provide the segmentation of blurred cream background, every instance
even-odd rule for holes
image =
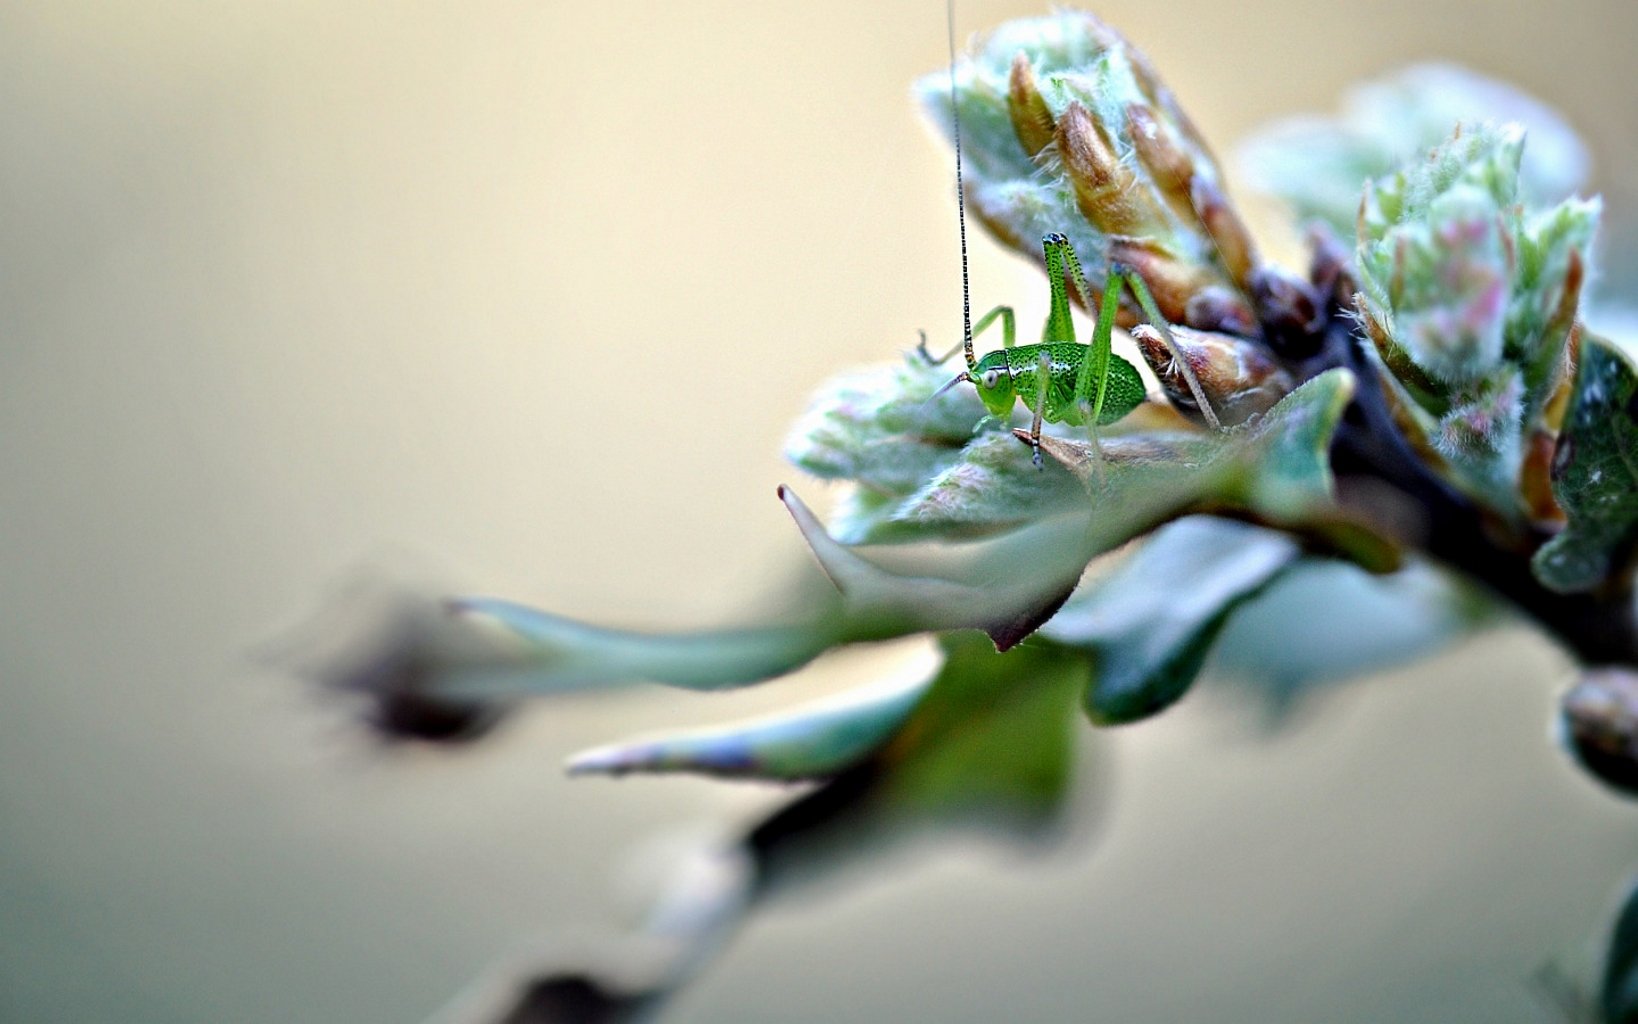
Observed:
[[[947,157],[907,100],[910,79],[944,63],[943,7],[938,3],[337,5],[306,2],[72,4],[14,0],[0,8],[0,1021],[415,1021],[524,945],[616,925],[616,864],[652,832],[745,814],[779,795],[687,780],[566,782],[558,763],[577,748],[637,730],[725,719],[918,663],[917,647],[844,656],[760,691],[711,698],[646,690],[532,708],[488,743],[453,757],[376,750],[343,717],[251,654],[357,566],[410,564],[439,582],[624,625],[687,626],[733,615],[802,553],[772,490],[782,480],[823,497],[778,459],[783,430],[824,375],[959,332],[959,284]],[[976,1020],[1537,1020],[1525,979],[1549,957],[1586,957],[1619,881],[1638,858],[1630,810],[1576,775],[1544,738],[1550,691],[1567,665],[1540,640],[1510,632],[1326,703],[1301,729],[1263,741],[1226,694],[1205,692],[1156,722],[1105,737],[1089,768],[1111,782],[1101,828],[1040,863],[955,853],[761,917],[676,1010],[680,1021]],[[1102,6],[1155,59],[1219,150],[1269,116],[1332,108],[1346,83],[1402,60],[1445,56],[1511,79],[1562,108],[1590,137],[1613,212],[1638,210],[1631,3],[1177,3]],[[1012,301],[1031,324],[1045,306],[1037,277],[981,240],[972,257],[975,305]],[[963,2],[962,35],[1037,6]],[[1638,250],[1629,226],[1606,238]]]

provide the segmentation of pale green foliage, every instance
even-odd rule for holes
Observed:
[[[752,722],[627,741],[583,752],[569,760],[571,774],[623,774],[631,772],[693,772],[721,776],[755,776],[760,778],[794,780],[828,777],[854,764],[881,746],[903,723],[930,685],[930,680],[911,684],[871,685],[849,693]]]
[[[1057,470],[1067,495],[1059,507],[1039,508],[1026,524],[982,543],[960,547],[958,556],[913,555],[888,562],[841,544],[792,492],[783,492],[787,507],[829,582],[803,598],[784,620],[692,633],[652,634],[598,627],[503,601],[475,598],[458,602],[462,636],[425,635],[413,653],[414,673],[395,677],[377,662],[338,674],[374,687],[413,686],[418,697],[455,701],[498,701],[640,680],[704,691],[746,685],[792,671],[831,647],[926,632],[982,628],[1005,648],[1035,630],[1070,592],[1090,560],[1199,507],[1219,508],[1302,533],[1372,564],[1388,565],[1393,553],[1360,526],[1340,517],[1332,503],[1327,450],[1353,388],[1353,377],[1339,368],[1298,387],[1255,424],[1220,433],[1130,435],[1109,438],[1100,457],[1083,442],[1047,437],[1044,449],[1065,468]],[[1035,476],[1026,446],[1007,434],[963,451],[953,468],[1007,463]],[[609,769],[701,761],[700,745],[683,744],[605,759]],[[862,722],[885,722],[893,712],[870,700],[861,705],[813,714],[814,729],[853,729]],[[984,518],[996,501],[986,492],[946,491],[949,517],[1000,528]],[[789,744],[800,727],[787,723],[753,730],[762,740],[718,734],[703,745],[720,749],[729,742],[757,744]],[[903,410],[890,401],[882,407],[894,422]],[[819,754],[788,754],[796,765]],[[1242,587],[1223,598],[1230,603],[1245,595]]]
[[[1018,526],[1072,506],[1080,490],[1061,469],[1038,473],[1010,435],[996,430],[974,434],[976,425],[1002,426],[986,421],[985,410],[969,387],[930,397],[952,374],[911,354],[898,364],[847,373],[822,386],[786,442],[786,457],[797,466],[822,479],[846,481],[851,485],[831,522],[831,532],[839,541],[852,544],[980,535]]]
[[[966,389],[953,389],[934,399],[932,394],[951,377],[951,372],[910,356],[895,365],[842,374],[823,385],[811,399],[809,411],[794,425],[785,447],[786,458],[798,467],[822,479],[848,479],[883,497],[905,498],[951,462],[973,435],[976,422],[983,416],[983,408]]]
[[[1344,179],[1350,225],[1363,179],[1378,176],[1360,211],[1356,265],[1323,248],[1308,281],[1260,265],[1205,144],[1142,55],[1092,16],[1066,11],[1000,28],[955,73],[972,213],[1004,242],[1037,259],[1044,234],[1066,234],[1095,282],[1113,261],[1131,268],[1153,296],[1142,318],[1190,325],[1177,349],[1134,334],[1164,393],[1098,433],[1048,426],[1038,470],[1013,422],[997,422],[968,387],[934,394],[953,374],[917,358],[836,378],[821,389],[785,445],[790,462],[837,488],[829,527],[787,487],[779,493],[817,567],[790,605],[740,627],[664,634],[605,628],[493,599],[415,606],[373,655],[320,675],[331,687],[370,695],[384,731],[429,709],[456,718],[522,698],[643,681],[705,691],[773,680],[841,646],[933,633],[942,662],[927,680],[868,686],[760,720],[618,742],[573,757],[574,773],[690,773],[816,785],[695,863],[639,929],[672,953],[634,996],[647,1009],[685,980],[751,908],[797,878],[932,825],[979,824],[983,833],[1037,839],[1064,817],[1081,715],[1102,726],[1137,721],[1182,699],[1211,658],[1284,704],[1296,688],[1427,651],[1486,620],[1493,606],[1422,562],[1397,575],[1403,551],[1368,515],[1371,495],[1344,510],[1334,494],[1333,450],[1369,464],[1381,418],[1400,412],[1418,456],[1515,525],[1526,517],[1519,486],[1525,442],[1550,439],[1598,215],[1598,203],[1567,199],[1541,212],[1525,206],[1544,192],[1556,201],[1580,179],[1580,149],[1548,128],[1547,160],[1529,159],[1518,127],[1470,126],[1424,157],[1433,121],[1443,139],[1455,109],[1494,86],[1427,69],[1359,96],[1344,126],[1308,127],[1303,152],[1260,150],[1274,185],[1298,206],[1336,219]],[[1592,590],[1629,568],[1638,517],[1638,372],[1598,339],[1587,337],[1553,486],[1570,524],[1534,561],[1540,579],[1557,590]],[[1377,349],[1381,380],[1361,380],[1348,329],[1354,278],[1364,293],[1357,316]],[[948,77],[938,72],[916,86],[935,123],[949,129]],[[1230,415],[1204,429],[1161,399],[1198,411],[1213,401]],[[1518,116],[1526,101],[1513,97],[1488,112]],[[450,740],[455,733],[401,727],[402,734]],[[1428,82],[1455,82],[1467,92],[1443,95]],[[1109,308],[1126,325],[1139,311]],[[918,541],[888,551],[862,545]]]
[[[1450,64],[1419,64],[1354,87],[1346,96],[1336,117],[1302,116],[1268,125],[1242,144],[1237,157],[1251,186],[1285,200],[1299,219],[1320,218],[1342,235],[1352,235],[1362,186],[1417,158],[1446,138],[1454,125],[1490,121],[1519,123],[1527,129],[1531,141],[1520,167],[1520,199],[1531,204],[1556,203],[1585,184],[1589,163],[1586,151],[1573,129],[1550,107],[1507,84]]]
[[[1523,439],[1540,426],[1538,416],[1562,380],[1567,345],[1598,221],[1599,203],[1572,199],[1539,214],[1522,211],[1518,175],[1526,138],[1518,125],[1461,128],[1436,150],[1367,188],[1359,219],[1358,267],[1364,292],[1364,310],[1383,359],[1411,405],[1426,415],[1426,434],[1447,461],[1458,482],[1506,516],[1522,514],[1518,486]]]
[[[1097,586],[1069,603],[1039,633],[1045,638],[1089,652],[1096,667],[1084,699],[1090,718],[1101,725],[1128,722],[1157,713],[1181,697],[1196,677],[1219,632],[1239,605],[1255,596],[1298,560],[1300,549],[1289,537],[1249,525],[1205,517],[1190,517],[1160,529],[1149,542]]]

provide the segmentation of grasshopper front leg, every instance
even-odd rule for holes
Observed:
[[[1037,393],[1034,405],[1032,425],[1029,434],[1029,441],[1032,451],[1032,461],[1038,471],[1044,470],[1044,463],[1041,455],[1040,442],[1048,389],[1051,385],[1051,357],[1049,351],[1043,348],[1039,355],[1037,371]]]
[[[972,341],[999,318],[1002,326],[1003,348],[1012,348],[1016,340],[1015,312],[1010,306],[1000,305],[991,310],[978,321],[967,336],[942,357],[934,358],[928,349],[925,331],[921,331],[917,352],[929,365],[938,366],[946,362],[958,352],[964,351],[969,371],[976,367],[976,360]]]

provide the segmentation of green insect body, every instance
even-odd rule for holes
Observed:
[[[922,344],[921,354],[937,364],[962,351],[968,368],[940,389],[940,393],[963,382],[972,383],[990,415],[1005,419],[1019,400],[1035,414],[1029,438],[1036,466],[1041,466],[1039,439],[1043,422],[1085,427],[1090,431],[1121,419],[1144,401],[1146,388],[1134,365],[1110,351],[1123,280],[1133,288],[1142,304],[1148,297],[1139,276],[1111,266],[1090,345],[1075,342],[1066,280],[1073,282],[1090,309],[1079,260],[1067,239],[1062,234],[1048,234],[1042,239],[1051,289],[1051,309],[1039,344],[1016,345],[1015,315],[1010,307],[998,306],[965,333],[961,346],[935,361]],[[998,320],[1002,325],[1003,347],[977,359],[972,339]]]
[[[1076,384],[1092,347],[1073,343],[1045,343],[1014,346],[991,352],[980,359],[971,373],[978,395],[990,413],[998,418],[1008,416],[1016,400],[1032,411],[1040,400],[1041,360],[1046,355],[1048,388],[1041,407],[1044,421],[1084,427],[1092,416],[1089,405],[1076,399]],[[1135,409],[1145,399],[1145,384],[1131,363],[1117,355],[1110,354],[1103,406],[1098,414],[1096,426],[1111,425]]]

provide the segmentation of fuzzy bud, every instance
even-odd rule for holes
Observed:
[[[1191,182],[1191,196],[1192,206],[1215,246],[1219,257],[1233,282],[1243,289],[1257,263],[1255,248],[1248,229],[1233,206],[1217,186],[1205,178],[1197,177]]]
[[[1032,159],[1038,157],[1054,139],[1054,118],[1038,88],[1033,67],[1026,52],[1019,51],[1014,57],[1009,77],[1008,100],[1008,112],[1016,135],[1020,144]]]
[[[1273,359],[1266,347],[1249,339],[1179,327],[1170,328],[1176,348],[1175,355],[1158,330],[1142,324],[1130,332],[1145,360],[1155,373],[1172,404],[1188,413],[1198,414],[1197,402],[1178,361],[1185,361],[1222,424],[1231,427],[1263,414],[1295,386],[1289,374]]]
[[[1516,370],[1503,370],[1491,379],[1469,390],[1439,421],[1439,432],[1434,441],[1441,452],[1454,461],[1471,461],[1503,456],[1516,460],[1520,449],[1518,424],[1521,417],[1522,382]]]
[[[1524,135],[1519,125],[1459,127],[1442,146],[1368,187],[1358,213],[1358,267],[1362,292],[1359,308],[1367,334],[1407,397],[1439,422],[1431,438],[1462,486],[1511,519],[1538,517],[1541,503],[1521,495],[1521,462],[1534,434],[1551,428],[1542,414],[1561,387],[1599,211],[1597,201],[1568,200],[1547,211],[1527,215],[1519,201]]]
[[[956,68],[954,105],[961,124],[968,201],[976,219],[1008,246],[1040,261],[1040,239],[1049,232],[1067,236],[1094,284],[1118,260],[1140,272],[1168,319],[1183,323],[1192,297],[1210,288],[1217,291],[1209,326],[1252,324],[1248,303],[1227,298],[1241,291],[1256,256],[1240,218],[1224,196],[1219,169],[1195,129],[1146,59],[1113,29],[1083,12],[1061,11],[1045,17],[1008,23],[980,41],[976,50]],[[949,77],[941,71],[920,80],[916,92],[941,131],[951,131]],[[1125,307],[1121,322],[1136,323],[1136,310]]]
[[[1141,275],[1152,293],[1159,310],[1169,323],[1190,323],[1188,315],[1190,301],[1211,289],[1216,296],[1225,297],[1231,294],[1209,270],[1200,265],[1178,259],[1165,248],[1146,239],[1121,237],[1110,239],[1108,249],[1111,260],[1132,268]]]
[[[1055,139],[1058,154],[1082,215],[1100,231],[1107,235],[1150,236],[1160,226],[1161,214],[1152,202],[1153,197],[1140,191],[1135,173],[1119,159],[1105,126],[1096,121],[1088,109],[1078,102],[1071,101],[1058,118]]]
[[[1570,752],[1594,775],[1614,788],[1628,794],[1638,794],[1638,674],[1623,668],[1600,668],[1585,671],[1563,695],[1560,702],[1562,737]]]

